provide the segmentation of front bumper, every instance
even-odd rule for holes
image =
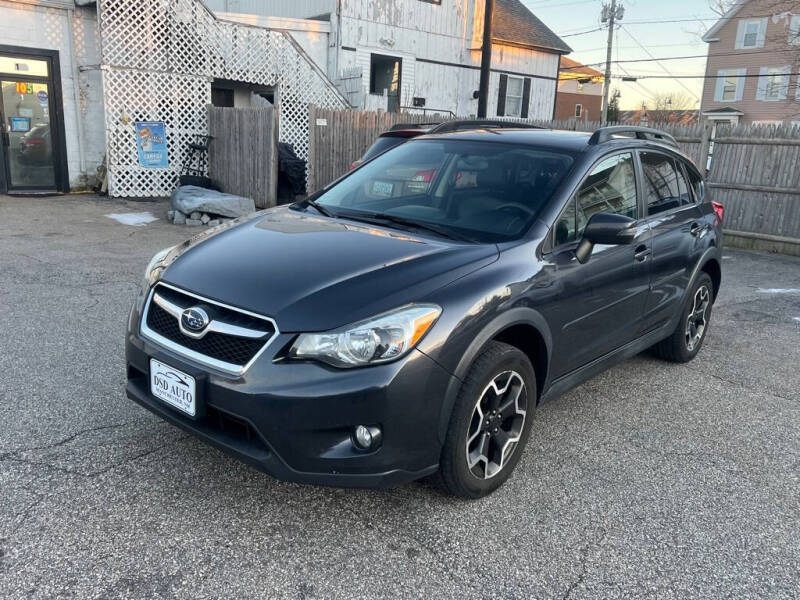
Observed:
[[[169,422],[279,479],[296,482],[351,487],[366,487],[398,485],[436,472],[442,442],[438,434],[444,399],[452,376],[424,354],[416,350],[399,361],[360,369],[341,370],[312,362],[273,362],[275,354],[293,338],[281,333],[241,377],[214,371],[143,339],[138,333],[138,315],[135,309],[131,315],[126,340],[128,397]],[[194,376],[197,383],[198,414],[196,418],[185,415],[152,396],[149,389],[149,365],[152,357]],[[353,447],[350,432],[359,424],[381,426],[383,433],[382,445],[374,451],[365,452]]]

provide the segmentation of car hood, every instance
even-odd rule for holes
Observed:
[[[497,246],[460,243],[341,219],[324,218],[282,206],[202,233],[174,249],[167,258],[168,266],[161,277],[165,282],[221,302],[273,317],[282,332],[322,331],[348,324],[405,304],[424,300],[428,293],[498,259]]]

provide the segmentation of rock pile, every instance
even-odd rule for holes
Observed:
[[[252,199],[237,196],[195,186],[181,186],[172,193],[170,203],[172,208],[168,212],[168,219],[176,225],[200,226],[204,225],[212,227],[228,220],[255,212],[255,206]]]

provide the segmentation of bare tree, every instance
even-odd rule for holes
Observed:
[[[721,16],[728,12],[734,5],[738,3],[737,0],[709,0],[708,4],[710,9],[717,14]]]
[[[679,92],[658,92],[653,95],[652,100],[647,103],[647,109],[648,119],[652,122],[670,122],[672,116],[669,111],[679,111],[692,110],[698,108],[698,103],[696,99],[687,93],[678,91]]]

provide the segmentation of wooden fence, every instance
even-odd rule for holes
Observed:
[[[272,105],[258,108],[235,108],[209,107],[209,133],[211,137],[209,145],[209,175],[222,191],[254,199],[257,208],[269,208],[277,203],[278,160],[277,141],[278,124],[277,113]]]
[[[309,194],[316,191],[347,172],[352,162],[361,157],[367,149],[381,133],[402,122],[415,123],[440,122],[442,116],[429,115],[423,116],[400,113],[358,111],[345,109],[326,109],[312,106],[310,112],[310,138],[307,177]]]
[[[773,250],[800,255],[800,128],[767,126],[719,127],[714,135],[710,124],[678,125],[654,123],[650,125],[675,136],[681,150],[693,159],[701,171],[711,162],[707,179],[710,196],[726,206],[725,228],[728,240],[736,245]],[[309,191],[318,190],[347,172],[350,164],[361,156],[380,134],[398,123],[440,122],[441,115],[420,116],[415,114],[323,109],[312,106],[308,183]],[[599,123],[575,121],[538,121],[511,119],[520,122],[556,129],[593,131],[600,127]]]
[[[708,182],[712,197],[725,205],[725,229],[732,242],[740,246],[773,250],[800,255],[800,127],[749,126],[719,128],[713,142],[713,152]]]

